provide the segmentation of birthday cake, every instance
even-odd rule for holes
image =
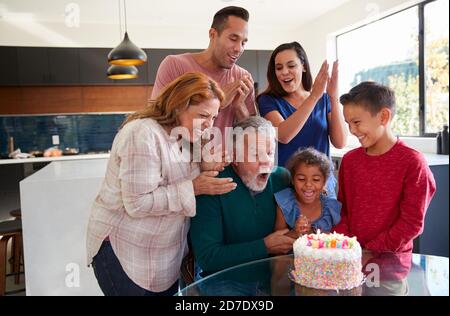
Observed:
[[[295,282],[301,285],[317,289],[323,289],[346,290],[354,288],[362,284],[363,278],[361,260],[362,253],[360,245],[355,237],[350,238],[341,234],[324,234],[319,231],[315,234],[304,235],[297,239],[293,245],[295,270],[290,273]]]

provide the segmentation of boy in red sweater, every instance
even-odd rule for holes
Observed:
[[[341,96],[340,101],[344,107],[344,116],[351,133],[357,137],[362,146],[344,155],[339,172],[339,190],[338,199],[342,203],[341,222],[334,228],[338,232],[357,237],[363,248],[379,251],[402,252],[412,252],[413,240],[423,232],[425,214],[436,188],[433,176],[424,157],[420,152],[408,147],[391,132],[390,125],[395,112],[395,93],[389,88],[374,82],[363,82],[350,90],[350,92]]]

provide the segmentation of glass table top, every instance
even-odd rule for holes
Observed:
[[[426,296],[442,295],[449,296],[449,258],[417,254],[410,254],[376,253],[364,250],[362,257],[362,271],[366,278],[362,285],[350,290],[320,290],[306,287],[298,284],[291,280],[289,274],[294,268],[294,254],[289,255],[272,257],[239,265],[210,275],[199,280],[180,290],[176,295],[183,296],[308,296],[315,295],[336,296],[344,295],[348,296],[397,295]]]

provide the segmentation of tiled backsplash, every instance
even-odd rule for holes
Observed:
[[[52,135],[59,135],[60,143],[59,147],[62,149],[69,147],[79,148],[80,153],[84,153],[94,151],[108,151],[111,147],[114,138],[126,114],[81,114],[77,115],[59,115],[37,116],[0,116],[0,154],[4,155],[7,151],[8,139],[11,135],[14,139],[14,145],[15,149],[20,148],[22,152],[28,152],[32,150],[44,150],[52,146]]]

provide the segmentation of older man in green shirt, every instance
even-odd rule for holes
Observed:
[[[197,197],[197,214],[191,221],[190,236],[196,262],[203,271],[203,276],[243,263],[268,257],[270,255],[279,255],[288,253],[292,249],[293,239],[284,235],[289,230],[274,231],[276,208],[274,193],[282,190],[288,186],[290,182],[289,172],[281,167],[274,167],[275,134],[271,123],[263,118],[256,116],[252,116],[232,127],[235,137],[233,155],[233,162],[218,174],[219,178],[232,178],[237,185],[236,189],[226,194],[220,195],[202,195]],[[244,139],[240,147],[238,139]]]

